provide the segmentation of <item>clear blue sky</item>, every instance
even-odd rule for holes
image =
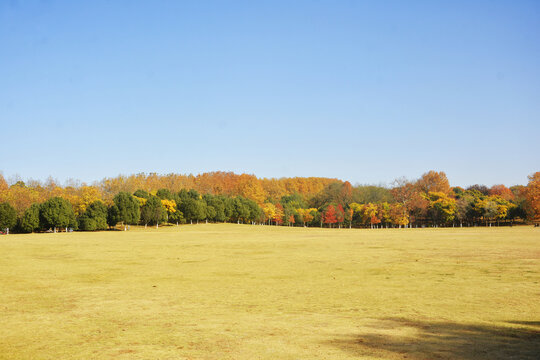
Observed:
[[[303,176],[336,177],[356,183],[390,182],[399,175],[414,178],[431,169],[446,172],[452,185],[488,184],[526,184],[528,175],[540,168],[540,1],[182,1],[0,1],[0,169],[7,178],[17,173],[23,178],[74,178],[89,182],[109,176],[142,172],[195,173],[218,170],[252,173],[262,177]]]

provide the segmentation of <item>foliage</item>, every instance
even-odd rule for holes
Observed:
[[[59,197],[54,197],[44,202],[40,208],[40,221],[43,228],[47,228],[68,227],[77,228],[77,223],[72,206],[66,199]]]
[[[460,187],[450,187],[445,172],[429,171],[416,180],[396,179],[391,188],[373,185],[353,185],[337,179],[321,178],[297,178],[263,179],[247,174],[238,175],[231,172],[214,172],[194,175],[177,175],[139,174],[106,179],[92,186],[71,181],[63,187],[52,178],[43,183],[38,181],[16,182],[10,186],[0,175],[0,202],[8,202],[15,209],[18,219],[15,231],[34,231],[38,229],[35,225],[36,204],[41,204],[50,199],[60,197],[69,202],[81,228],[85,230],[104,227],[103,215],[97,223],[87,210],[94,203],[99,200],[108,205],[106,223],[114,227],[119,221],[125,225],[139,223],[142,208],[151,209],[145,203],[154,196],[160,199],[166,211],[165,217],[170,223],[197,222],[204,220],[216,222],[271,223],[286,225],[302,226],[323,224],[326,211],[331,204],[334,208],[337,223],[358,227],[371,226],[380,223],[387,227],[402,226],[451,225],[457,221],[461,224],[470,225],[486,224],[493,221],[509,223],[540,219],[538,200],[538,173],[531,175],[528,186],[517,185],[508,188],[500,183],[489,188],[483,185],[474,185],[465,190]]]
[[[124,225],[129,224],[137,224],[140,218],[140,214],[139,203],[135,197],[129,193],[125,192],[120,192],[114,197],[113,201],[117,208],[118,212],[118,222],[123,222]]]
[[[333,205],[329,205],[324,212],[323,219],[323,220],[325,224],[329,224],[331,225],[338,222],[336,215],[336,209]]]
[[[361,185],[353,188],[352,200],[356,203],[373,203],[392,202],[393,198],[391,190],[385,187],[373,185]]]
[[[529,182],[527,188],[525,192],[525,196],[527,204],[526,207],[526,211],[528,216],[531,220],[540,221],[540,172],[537,172],[529,176]]]
[[[108,224],[107,220],[108,212],[108,208],[103,202],[98,200],[92,203],[87,207],[85,212],[78,218],[79,224],[79,229],[84,231],[88,231],[103,230],[107,229]]]
[[[120,212],[118,208],[114,203],[113,205],[108,208],[107,213],[107,225],[111,228],[116,226],[118,222],[122,221],[121,220],[120,216]]]
[[[167,215],[167,211],[159,197],[155,196],[150,196],[144,205],[141,209],[141,221],[145,224],[152,224],[150,225],[158,224],[166,219]]]
[[[20,218],[19,222],[18,227],[20,231],[26,233],[30,233],[35,231],[39,229],[40,225],[40,220],[39,216],[40,210],[40,204],[35,203],[30,206],[25,212],[23,216]]]
[[[428,211],[432,218],[435,223],[441,222],[445,224],[450,223],[454,220],[456,211],[456,200],[450,197],[443,192],[435,192],[431,191],[425,196],[429,203]]]
[[[0,230],[2,231],[7,228],[8,228],[12,229],[17,223],[17,214],[15,209],[8,203],[1,203],[0,206]]]

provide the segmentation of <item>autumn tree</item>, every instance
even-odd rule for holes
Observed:
[[[527,214],[530,219],[537,222],[540,221],[540,172],[536,172],[529,176],[529,182],[525,191],[526,207]]]
[[[363,218],[369,221],[370,227],[374,228],[375,225],[380,223],[381,221],[380,217],[378,216],[379,214],[379,209],[377,205],[378,204],[368,203],[363,208]]]
[[[431,191],[425,196],[429,203],[428,211],[432,218],[435,225],[441,222],[445,224],[452,222],[454,220],[456,211],[456,201],[443,192],[437,192]]]
[[[317,211],[317,209],[313,208],[309,208],[307,209],[297,209],[297,213],[299,214],[300,218],[303,223],[304,227],[305,227],[314,220],[315,215]]]
[[[7,182],[1,172],[0,175],[0,193],[2,193],[4,191],[8,190],[9,186]]]
[[[403,177],[396,179],[393,183],[393,188],[390,190],[396,202],[402,206],[400,208],[403,212],[402,217],[410,220],[410,215],[413,209],[418,208],[418,204],[421,204],[421,197],[418,192],[417,187],[410,181]]]
[[[416,185],[420,192],[427,194],[430,192],[438,192],[446,194],[450,193],[450,187],[449,182],[444,172],[437,172],[432,170],[424,174],[417,180]]]
[[[323,220],[325,224],[329,224],[330,227],[332,227],[332,224],[336,223],[338,221],[336,215],[336,208],[332,205],[330,204],[324,212],[323,219]]]
[[[397,225],[399,228],[407,226],[409,223],[409,219],[406,213],[402,210],[403,205],[398,203],[395,203],[390,205],[390,220],[393,225]]]
[[[274,221],[276,225],[281,225],[283,222],[284,210],[282,205],[278,203],[278,204],[275,205],[275,211],[274,216],[272,220]]]
[[[262,208],[265,218],[268,221],[269,225],[274,218],[276,213],[276,207],[274,204],[270,203],[264,203],[262,206]]]
[[[266,195],[262,186],[258,179],[254,175],[242,174],[239,178],[236,187],[236,194],[245,198],[247,198],[255,201],[256,203],[261,204],[265,201]]]
[[[349,229],[352,228],[353,217],[354,211],[352,208],[349,208],[345,210],[345,220],[347,221],[349,225]]]
[[[498,196],[503,199],[507,201],[513,201],[515,197],[511,190],[504,185],[500,184],[496,185],[493,185],[489,190],[489,195],[492,196]]]

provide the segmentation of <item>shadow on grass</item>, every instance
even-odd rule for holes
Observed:
[[[518,328],[463,324],[447,322],[415,321],[398,318],[388,318],[380,320],[373,325],[373,332],[350,335],[346,335],[327,342],[334,346],[359,357],[369,355],[381,358],[426,359],[486,360],[499,359],[540,359],[540,331],[537,327],[540,322],[536,321],[512,321],[508,323],[527,326]]]

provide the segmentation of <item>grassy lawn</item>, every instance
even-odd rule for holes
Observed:
[[[112,232],[12,235],[0,237],[0,359],[382,359],[540,359],[540,230],[531,227],[455,229],[403,229],[387,230],[311,229],[240,225],[206,225],[202,224]]]

